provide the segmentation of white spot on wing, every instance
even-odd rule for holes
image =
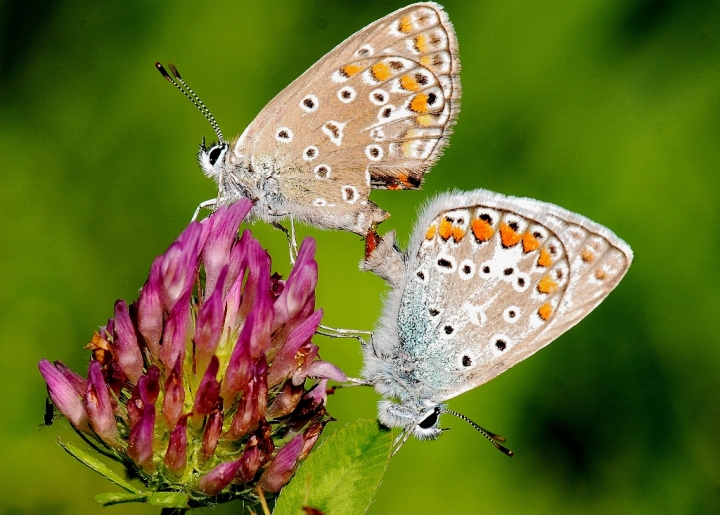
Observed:
[[[355,186],[351,185],[346,185],[341,188],[342,199],[347,203],[354,204],[358,200],[359,196],[358,190]]]
[[[465,280],[469,280],[473,278],[475,274],[476,267],[473,261],[468,259],[464,259],[460,264],[458,268],[458,272],[461,279]]]
[[[383,157],[384,152],[382,147],[379,145],[371,144],[366,147],[365,152],[366,157],[370,160],[375,162],[380,161]]]
[[[319,151],[318,147],[314,146],[309,146],[304,149],[303,154],[303,159],[307,161],[311,161],[315,159],[319,156]]]
[[[507,352],[512,346],[512,342],[506,335],[502,334],[496,334],[490,338],[489,344],[490,344],[492,352],[494,356],[499,356]]]
[[[287,127],[281,127],[277,129],[275,135],[275,139],[282,143],[288,143],[292,141],[294,136],[293,132]]]
[[[382,89],[375,89],[369,93],[369,99],[373,104],[377,106],[381,106],[388,102],[389,98],[389,94]]]
[[[512,324],[516,323],[520,317],[520,309],[516,306],[512,305],[514,306],[510,306],[504,310],[502,315],[505,322]]]
[[[339,122],[334,120],[330,120],[323,125],[322,130],[325,135],[329,138],[331,142],[338,146],[342,144],[344,126],[345,128],[346,123]]]
[[[319,101],[316,96],[311,94],[312,95],[307,95],[300,101],[299,105],[301,109],[307,113],[313,112],[317,110],[319,106]]]
[[[355,100],[356,96],[356,92],[355,89],[349,86],[346,86],[338,90],[337,96],[340,101],[344,103],[349,103]]]

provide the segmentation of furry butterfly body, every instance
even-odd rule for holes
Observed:
[[[399,427],[419,438],[436,438],[439,434],[439,415],[445,410],[443,402],[484,383],[533,354],[580,321],[606,297],[626,273],[633,256],[629,246],[608,229],[584,217],[554,205],[527,198],[514,198],[483,190],[440,195],[423,210],[405,253],[397,249],[391,232],[362,266],[387,279],[392,285],[380,324],[364,351],[363,378],[387,399],[380,401],[379,418],[386,426]]]

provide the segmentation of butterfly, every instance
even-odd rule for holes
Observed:
[[[582,216],[555,205],[528,198],[515,198],[484,190],[441,194],[424,208],[405,252],[395,246],[394,233],[388,233],[362,266],[386,279],[392,288],[385,303],[382,318],[370,341],[364,347],[363,382],[374,387],[385,398],[379,402],[379,419],[385,426],[402,428],[403,443],[411,434],[420,439],[436,439],[440,434],[439,417],[444,412],[464,418],[501,450],[513,454],[499,443],[504,439],[479,427],[465,417],[446,408],[444,402],[485,383],[541,349],[583,319],[616,287],[634,258],[630,247],[610,230]]]
[[[218,184],[218,198],[201,203],[201,208],[229,204],[245,196],[255,203],[250,216],[276,225],[283,219],[297,220],[320,228],[345,230],[367,237],[368,254],[379,240],[375,228],[390,215],[368,199],[371,189],[416,189],[421,187],[424,175],[437,159],[446,143],[458,113],[460,92],[458,47],[454,29],[442,7],[434,3],[417,3],[401,9],[363,28],[332,50],[270,101],[239,137],[229,142],[225,141],[214,117],[172,66],[173,79],[159,63],[155,64],[164,76],[190,98],[211,123],[220,141],[209,147],[201,144],[197,158],[204,173]]]

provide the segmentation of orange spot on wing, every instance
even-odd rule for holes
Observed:
[[[459,242],[463,239],[465,235],[465,231],[460,227],[455,225],[452,229],[452,236],[455,242]]]
[[[347,65],[341,68],[341,73],[347,77],[351,77],[358,73],[363,69],[361,66],[350,64]]]
[[[446,218],[440,223],[439,232],[440,235],[443,240],[447,240],[451,236],[452,232],[452,223]]]
[[[480,242],[484,242],[489,240],[493,235],[495,231],[489,223],[484,220],[478,218],[473,220],[471,226],[472,231],[476,239]]]
[[[433,122],[433,118],[432,115],[428,114],[423,114],[425,115],[420,115],[416,117],[416,120],[419,125],[425,127],[431,126]]]
[[[550,303],[545,303],[539,308],[537,312],[541,319],[545,321],[547,321],[551,315],[552,313],[552,307]]]
[[[391,72],[389,67],[386,63],[382,62],[378,62],[371,67],[371,72],[374,78],[379,81],[385,81],[391,76]]]
[[[425,236],[426,239],[431,240],[435,235],[437,231],[437,226],[435,225],[431,225],[427,230]]]
[[[421,57],[420,62],[423,66],[427,68],[431,68],[432,63],[432,59],[431,57],[426,55]]]
[[[427,94],[419,93],[414,97],[410,103],[410,109],[415,112],[420,113],[427,113],[428,109],[428,100],[429,98]]]
[[[414,41],[414,45],[418,52],[422,53],[426,53],[428,50],[428,45],[427,38],[424,34],[420,34],[415,37]]]
[[[500,231],[502,243],[503,247],[511,247],[515,245],[522,239],[522,235],[518,233],[505,223],[501,223],[500,227]]]
[[[581,253],[581,257],[584,262],[588,263],[594,260],[595,255],[588,249],[586,249]]]
[[[538,257],[537,265],[543,267],[549,267],[552,265],[552,261],[550,255],[547,250],[544,248],[542,250],[541,248],[539,259]]]
[[[413,186],[410,182],[407,174],[403,173],[399,173],[398,175],[398,179],[401,184],[404,188],[413,188]]]
[[[409,16],[404,16],[399,20],[398,30],[403,33],[408,33],[412,31],[412,26],[411,21]]]
[[[537,286],[537,291],[543,294],[548,294],[553,293],[557,290],[558,284],[548,275],[540,280]]]
[[[417,91],[420,89],[420,85],[415,78],[408,75],[403,75],[400,80],[401,87],[406,90],[411,91]]]
[[[597,269],[595,272],[595,278],[599,280],[603,280],[606,276],[606,275],[605,271],[601,269]]]
[[[538,249],[540,245],[539,241],[529,232],[526,232],[523,236],[522,240],[524,253],[528,253]]]

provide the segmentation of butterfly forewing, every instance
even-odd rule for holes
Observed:
[[[330,210],[336,214],[359,217],[355,222],[358,232],[369,217],[379,217],[368,200],[370,188],[408,189],[420,187],[423,175],[436,160],[448,137],[458,111],[459,87],[457,45],[453,29],[441,7],[432,3],[410,5],[361,30],[326,55],[267,105],[237,142],[234,152],[251,157],[254,169],[271,173],[275,169],[279,176],[277,188],[281,196],[309,209]]]
[[[528,199],[516,199],[480,190],[471,194],[442,197],[431,206],[413,237],[407,278],[398,315],[398,333],[403,351],[407,351],[413,364],[412,379],[429,387],[435,401],[446,400],[486,382],[545,346],[588,314],[618,283],[629,267],[632,257],[629,247],[609,230],[581,216],[552,205]]]

